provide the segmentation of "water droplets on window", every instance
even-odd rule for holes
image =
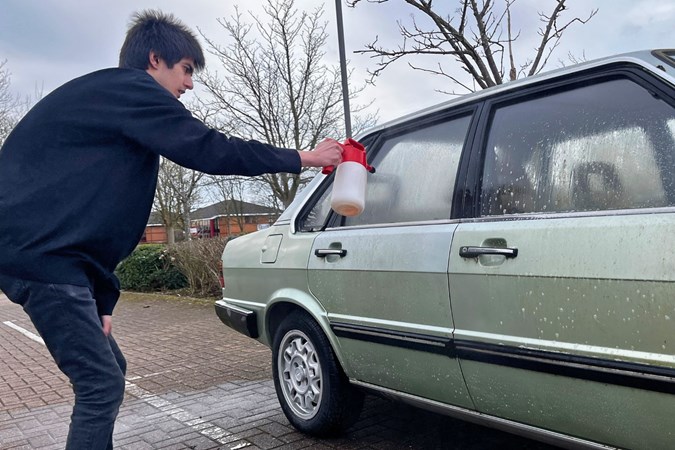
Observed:
[[[675,113],[673,107],[653,96],[645,89],[630,80],[621,79],[609,81],[503,107],[495,110],[486,153],[481,199],[482,215],[642,208],[675,205],[675,185],[672,174],[675,149]]]

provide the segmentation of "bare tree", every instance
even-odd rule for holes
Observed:
[[[169,176],[169,170],[164,170],[165,159],[161,159],[156,188],[153,209],[159,214],[167,232],[167,239],[169,244],[175,244],[175,230],[184,228],[180,212],[182,208],[170,184],[165,178]]]
[[[514,43],[521,35],[521,30],[515,31],[512,22],[512,13],[517,0],[505,0],[498,2],[491,0],[457,0],[456,8],[451,15],[447,10],[451,7],[449,1],[439,2],[434,5],[432,0],[402,0],[427,18],[430,24],[423,28],[413,16],[411,27],[398,22],[399,30],[404,42],[391,50],[380,45],[377,38],[357,53],[363,53],[379,59],[376,70],[371,71],[371,81],[396,60],[412,55],[452,56],[469,76],[470,82],[446,70],[441,62],[432,67],[422,67],[409,63],[412,68],[445,77],[469,91],[474,91],[476,87],[482,89],[524,76],[534,75],[543,69],[566,31],[575,23],[585,24],[597,13],[597,9],[591,11],[585,19],[580,18],[562,19],[567,11],[566,0],[554,0],[547,3],[552,5],[550,12],[537,12],[540,26],[537,30],[538,38],[532,54],[529,50],[524,58],[517,57]],[[391,0],[365,0],[370,3],[386,3]],[[362,0],[348,0],[348,5],[353,7]]]
[[[0,149],[14,127],[27,111],[32,103],[30,98],[22,99],[20,96],[12,94],[10,90],[11,80],[11,75],[9,71],[6,67],[7,61],[0,61]],[[38,99],[39,97],[36,93]]]
[[[169,244],[175,243],[174,230],[183,228],[187,239],[191,238],[190,227],[190,213],[199,200],[200,190],[200,181],[204,175],[203,173],[183,167],[163,157],[160,163],[154,208],[159,213],[166,228]]]
[[[327,38],[326,23],[322,22],[323,6],[310,13],[297,11],[292,0],[268,0],[264,8],[264,15],[259,17],[250,12],[251,23],[246,23],[238,10],[229,20],[219,19],[219,23],[227,33],[230,43],[222,46],[202,34],[211,53],[217,57],[222,65],[222,73],[206,71],[199,76],[199,80],[206,88],[209,96],[199,96],[197,103],[190,106],[194,110],[201,110],[200,116],[209,119],[209,124],[227,132],[234,130],[242,138],[259,140],[276,146],[301,150],[311,150],[323,137],[344,137],[340,68],[328,66],[322,62]],[[310,172],[299,175],[282,173],[260,176],[271,194],[285,206],[290,204],[300,187],[308,181]],[[355,130],[372,125],[375,121],[373,115],[355,117]],[[356,107],[355,112],[362,111],[364,107]],[[353,91],[355,96],[362,88]]]

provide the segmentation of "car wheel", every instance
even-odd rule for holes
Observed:
[[[303,313],[294,313],[285,318],[276,331],[273,342],[273,370],[275,387],[283,412],[294,427],[305,433],[317,436],[326,436],[338,434],[356,421],[363,406],[363,393],[352,387],[339,364],[328,340],[319,326],[312,318]]]

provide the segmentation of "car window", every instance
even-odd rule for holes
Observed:
[[[402,134],[385,140],[371,163],[376,168],[376,172],[368,176],[365,199],[366,203],[365,210],[358,216],[345,218],[344,225],[349,226],[382,223],[392,223],[446,219],[450,217],[453,192],[460,157],[470,122],[470,115]]]
[[[481,214],[485,216],[524,213],[588,211],[658,207],[675,205],[675,186],[673,182],[673,156],[675,148],[675,108],[630,79],[615,79],[496,108],[493,114],[486,148],[481,193]]]
[[[365,210],[359,216],[343,218],[344,226],[444,219],[449,218],[455,181],[460,157],[470,122],[470,116],[464,116],[446,122],[417,129],[385,139],[374,157],[369,163],[376,168],[376,173],[368,175],[365,200]],[[323,229],[327,221],[330,210],[331,187],[320,194],[313,205],[299,221],[299,228],[304,231],[315,231]]]

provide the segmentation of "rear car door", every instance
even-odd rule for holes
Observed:
[[[672,86],[627,65],[577,77],[491,101],[485,107],[481,127],[486,137],[472,157],[475,171],[466,181],[467,189],[478,193],[476,202],[466,202],[466,219],[456,230],[449,263],[449,282],[455,329],[455,343],[471,397],[481,412],[589,439],[635,448],[668,448],[675,440],[675,295],[675,111]]]
[[[456,223],[449,220],[458,165],[472,122],[472,110],[466,110],[456,115],[407,124],[388,131],[369,148],[369,160],[377,171],[368,177],[365,211],[358,217],[334,217],[333,224],[316,236],[308,265],[309,288],[326,309],[333,331],[337,337],[347,375],[358,382],[472,408],[457,359],[448,352],[454,326],[450,307],[447,277],[448,256]],[[307,222],[322,216],[330,197],[328,191],[307,215]]]

